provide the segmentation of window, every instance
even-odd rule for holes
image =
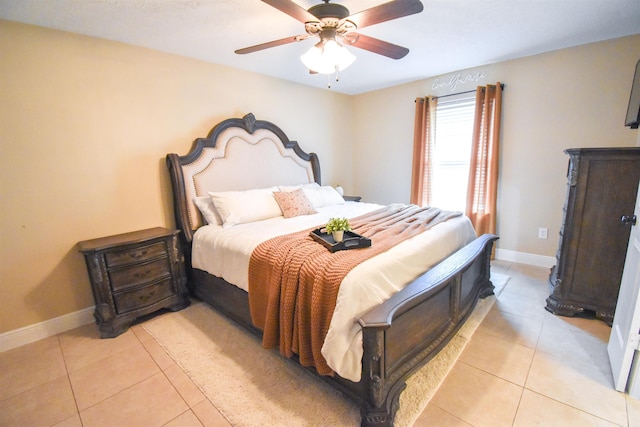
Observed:
[[[470,99],[461,95],[436,97],[430,96],[417,98],[414,116],[414,134],[410,201],[415,204],[437,206],[450,210],[462,210],[468,216],[478,234],[495,233],[496,217],[502,99],[502,83],[477,88],[476,95],[473,108]],[[471,188],[464,189],[471,183]]]
[[[432,157],[431,205],[450,210],[465,211],[466,205],[474,120],[475,104],[475,93],[467,94],[454,97],[443,97],[438,99],[435,117],[435,133]]]

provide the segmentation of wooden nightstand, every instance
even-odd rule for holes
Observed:
[[[125,332],[135,319],[163,308],[175,311],[185,308],[190,304],[186,283],[184,260],[178,240],[179,231],[158,227],[150,229],[79,242],[79,249],[84,255],[88,271],[96,306],[94,314],[102,338],[111,338]]]

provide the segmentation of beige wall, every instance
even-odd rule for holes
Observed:
[[[351,100],[347,96],[167,54],[97,39],[4,21],[0,21],[0,251],[0,334],[89,307],[93,302],[84,262],[75,245],[81,240],[162,225],[173,225],[173,219],[164,156],[170,152],[186,154],[195,138],[203,136],[220,120],[253,112],[258,119],[270,120],[279,125],[290,139],[298,141],[304,150],[318,153],[323,169],[323,183],[351,185],[349,157],[342,155],[352,139]]]
[[[640,58],[640,35],[629,37],[557,51],[453,73],[365,94],[355,97],[354,114],[356,119],[354,191],[368,200],[384,203],[409,202],[413,129],[414,99],[428,94],[439,95],[450,93],[449,87],[431,88],[435,81],[446,82],[459,73],[463,79],[466,75],[487,74],[482,80],[458,85],[455,92],[473,89],[479,84],[502,82],[506,84],[504,93],[499,194],[498,247],[504,250],[555,257],[566,187],[567,156],[562,151],[568,147],[635,146],[639,140],[638,131],[623,127],[636,63]],[[537,238],[539,226],[549,228],[549,238],[545,240]]]
[[[430,90],[434,78],[353,97],[307,87],[264,76],[112,42],[8,22],[0,20],[0,334],[93,306],[85,264],[75,245],[80,240],[173,223],[168,177],[163,160],[167,152],[187,153],[194,138],[205,136],[218,121],[252,112],[259,118],[275,122],[307,151],[318,152],[323,168],[323,183],[344,185],[347,193],[363,195],[367,200],[382,202],[409,201],[409,191],[414,99],[427,93],[446,94],[446,89]],[[501,249],[546,255],[554,255],[564,193],[566,160],[563,149],[574,146],[635,145],[638,133],[622,127],[634,66],[640,55],[640,36],[636,36],[473,69],[488,73],[482,83],[501,81],[506,82],[499,228]],[[546,242],[535,239],[538,225],[550,228],[550,237]],[[476,84],[458,86],[460,91]]]

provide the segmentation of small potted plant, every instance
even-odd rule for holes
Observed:
[[[350,231],[351,229],[348,219],[343,217],[344,218],[330,218],[328,222],[325,227],[326,233],[331,234],[337,243],[342,242],[344,234],[344,231]]]

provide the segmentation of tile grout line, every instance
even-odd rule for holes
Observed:
[[[56,341],[61,354],[65,369],[67,382],[71,391],[74,402],[74,405],[76,409],[76,414],[80,422],[82,426],[83,424],[82,417],[81,417],[75,390],[71,381],[70,375],[69,368],[62,345],[59,334],[56,334]],[[72,418],[71,416],[66,419]]]

